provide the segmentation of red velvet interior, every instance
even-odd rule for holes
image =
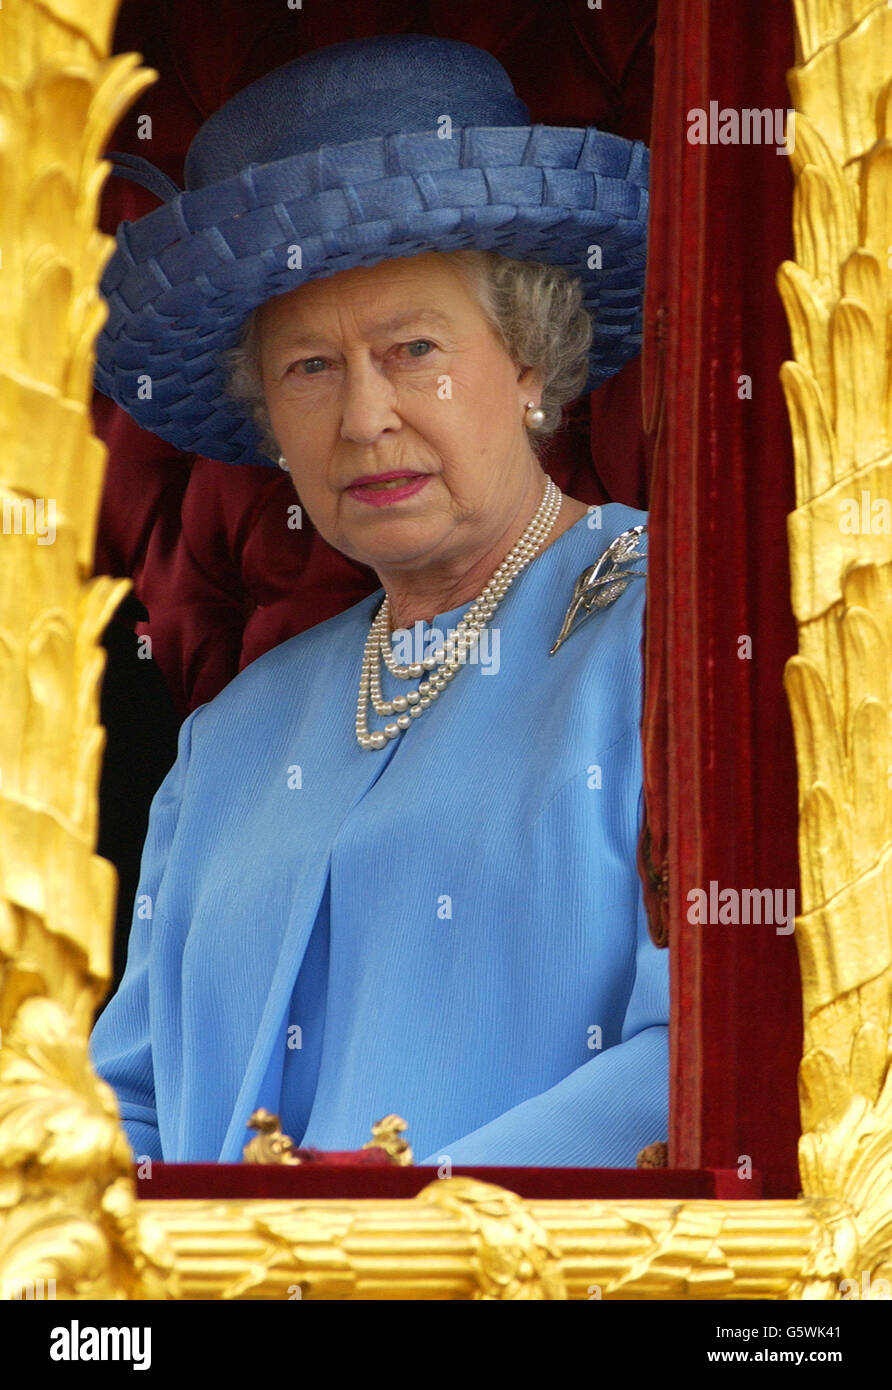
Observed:
[[[393,1198],[413,1196],[438,1177],[436,1168],[371,1167],[360,1165],[309,1165],[301,1167],[223,1164],[172,1165],[152,1162],[151,1177],[137,1177],[137,1196],[146,1200],[166,1198],[343,1198],[360,1197]],[[779,1194],[766,1189],[762,1174],[755,1171],[750,1179],[739,1179],[737,1170],[595,1169],[563,1168],[495,1167],[454,1169],[451,1176],[464,1176],[504,1187],[522,1197],[550,1199],[572,1198],[592,1200],[677,1198],[756,1199]],[[784,1186],[796,1180],[789,1174]]]

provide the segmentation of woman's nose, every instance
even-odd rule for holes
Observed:
[[[392,384],[385,373],[371,361],[349,364],[345,369],[341,430],[341,438],[359,444],[372,444],[385,430],[399,428],[400,420],[395,408],[396,395]]]

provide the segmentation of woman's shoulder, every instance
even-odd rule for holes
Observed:
[[[601,589],[612,599],[630,590],[637,593],[640,603],[644,598],[645,584],[641,578],[647,571],[648,512],[619,503],[610,503],[592,507],[555,543],[549,589],[563,597],[567,604],[578,601],[583,589],[592,594]],[[621,589],[609,581],[620,580],[627,571],[632,576]],[[618,606],[618,611],[626,613],[637,605],[627,602]]]
[[[587,513],[566,533],[591,564],[595,563],[611,544],[625,533],[641,528],[637,541],[636,549],[643,559],[647,554],[649,512],[620,503],[606,503],[598,505],[589,505]]]
[[[590,509],[555,545],[554,564],[543,593],[552,655],[568,686],[599,720],[605,718],[607,701],[620,719],[630,710],[641,679],[641,644],[646,594],[648,512],[621,504],[612,503]]]
[[[258,714],[288,707],[293,710],[309,686],[323,668],[328,682],[336,683],[341,675],[354,674],[373,615],[384,593],[380,589],[342,612],[287,639],[258,656],[245,667],[212,699],[199,708],[208,711],[203,720],[207,725],[211,713],[225,719],[245,710]],[[283,700],[283,690],[288,692],[288,700]]]

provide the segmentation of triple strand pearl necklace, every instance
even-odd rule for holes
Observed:
[[[355,731],[361,749],[383,749],[389,741],[400,736],[438,697],[456,675],[468,652],[474,647],[512,581],[530,564],[553,528],[562,502],[562,492],[549,477],[539,508],[526,529],[436,656],[427,656],[420,662],[402,666],[395,661],[391,643],[389,599],[386,595],[372,623],[365,644],[359,687]],[[391,700],[383,700],[379,664],[382,658],[391,674],[402,679],[417,679],[431,672],[417,687]],[[397,715],[396,719],[385,724],[383,730],[370,732],[366,715],[369,697],[378,715]]]

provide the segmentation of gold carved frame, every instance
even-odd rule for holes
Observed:
[[[99,154],[125,109],[157,76],[133,54],[108,56],[118,0],[15,0],[0,11],[0,265],[0,503],[13,509],[56,498],[56,543],[43,547],[29,534],[3,534],[0,554],[0,1286],[54,1279],[57,1298],[353,1298],[361,1299],[586,1298],[597,1285],[603,1298],[839,1298],[841,1280],[892,1279],[892,539],[886,531],[841,529],[841,501],[892,496],[892,382],[888,349],[892,309],[892,81],[892,8],[883,0],[794,0],[798,60],[789,77],[795,116],[794,260],[779,267],[778,282],[791,327],[794,359],[781,367],[794,440],[797,507],[787,520],[799,648],[785,672],[798,752],[802,912],[797,922],[806,1036],[800,1072],[802,1198],[788,1201],[532,1200],[462,1178],[436,1180],[411,1200],[192,1200],[136,1202],[130,1157],[111,1090],[90,1070],[87,1042],[93,1011],[108,985],[115,874],[95,853],[98,779],[105,735],[96,718],[104,654],[96,641],[130,583],[89,576],[106,453],[90,429],[92,348],[105,311],[96,286],[112,242],[95,228],[99,195],[110,168]]]

